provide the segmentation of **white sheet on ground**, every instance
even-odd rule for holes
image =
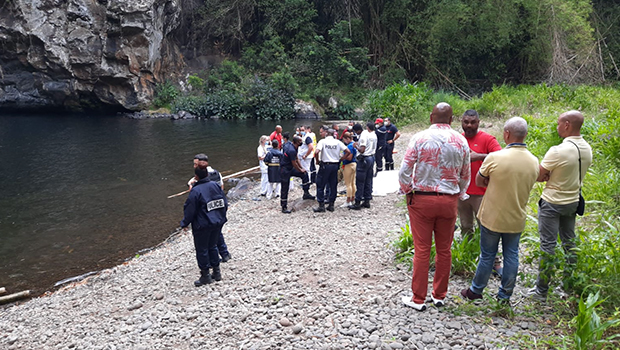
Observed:
[[[399,170],[391,170],[389,171],[384,171],[378,172],[377,176],[373,179],[373,196],[386,196],[387,194],[396,193],[399,189],[399,183],[398,178]]]

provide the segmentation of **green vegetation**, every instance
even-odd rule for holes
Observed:
[[[586,200],[586,215],[577,218],[577,264],[572,269],[565,265],[565,254],[559,246],[556,250],[555,262],[556,276],[552,282],[552,289],[559,285],[569,296],[565,300],[551,293],[548,303],[555,303],[552,308],[558,323],[568,326],[563,328],[572,334],[573,343],[553,342],[548,348],[602,349],[617,348],[620,344],[612,335],[618,333],[620,294],[620,251],[618,245],[620,235],[620,91],[611,87],[552,85],[541,84],[532,86],[501,86],[472,100],[465,100],[454,94],[433,91],[424,84],[397,84],[373,95],[368,102],[368,110],[378,115],[391,116],[397,125],[412,123],[425,127],[428,123],[428,115],[433,105],[440,100],[446,101],[452,105],[457,116],[471,108],[478,110],[484,123],[502,124],[504,120],[512,116],[523,116],[529,123],[528,149],[541,160],[548,148],[561,142],[556,130],[559,113],[572,109],[579,109],[587,116],[581,133],[593,148],[594,162],[584,179],[583,194]],[[544,184],[537,184],[532,192],[528,207],[528,218],[521,245],[522,263],[534,265],[536,272],[540,253],[537,225],[537,206]],[[473,252],[471,247],[457,237],[453,245],[454,274],[474,274],[476,265],[463,263]],[[398,241],[397,250],[402,260],[416,252],[405,238],[409,231],[405,229]],[[526,285],[532,282],[536,275],[521,273],[519,283]],[[486,304],[482,307],[504,317],[512,315],[502,314],[499,306]],[[540,318],[542,310],[529,310],[527,317]],[[457,312],[467,312],[468,307],[459,305]]]
[[[329,117],[345,119],[355,117],[353,111],[365,103],[368,95],[404,93],[395,83],[424,82],[417,85],[457,93],[461,96],[477,95],[497,84],[528,84],[546,82],[553,84],[596,84],[620,80],[620,47],[619,2],[598,0],[448,0],[438,1],[416,0],[380,1],[270,0],[202,0],[184,3],[182,16],[175,36],[186,60],[204,64],[204,71],[195,73],[184,83],[192,88],[191,95],[203,90],[208,96],[217,90],[236,94],[228,100],[216,95],[201,102],[199,110],[204,116],[234,117],[283,118],[292,114],[289,104],[293,97],[309,101],[324,109]],[[256,79],[269,88],[271,99],[284,98],[281,102],[257,111],[257,99],[250,95],[251,86]],[[411,105],[403,104],[390,111],[386,106],[370,105],[372,111],[409,115],[419,107],[413,99]],[[328,107],[332,97],[338,101],[338,107]],[[196,104],[182,99],[180,106]],[[390,86],[391,91],[372,92]],[[155,103],[171,104],[169,100]]]

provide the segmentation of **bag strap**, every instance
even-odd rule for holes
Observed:
[[[582,175],[581,168],[581,158],[580,151],[579,147],[572,141],[568,140],[567,141],[571,143],[577,148],[579,156],[579,181],[580,179],[579,186],[580,192],[581,194],[582,178],[581,173]]]

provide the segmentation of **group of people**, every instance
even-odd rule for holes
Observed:
[[[436,250],[435,269],[430,300],[437,307],[445,304],[451,267],[451,249],[457,216],[461,219],[462,235],[472,236],[475,214],[480,228],[480,258],[471,286],[463,289],[460,295],[469,300],[480,299],[494,268],[502,276],[497,298],[501,303],[508,303],[515,287],[519,263],[518,251],[521,234],[525,227],[526,207],[533,185],[537,182],[547,182],[539,203],[539,233],[543,252],[536,286],[529,291],[528,295],[538,300],[546,300],[553,269],[551,261],[559,234],[570,265],[575,263],[575,256],[572,251],[575,246],[575,218],[581,195],[581,183],[592,161],[592,149],[579,133],[585,117],[578,111],[570,111],[559,115],[557,131],[564,140],[562,144],[550,148],[540,164],[535,156],[528,151],[525,142],[528,130],[527,122],[521,117],[510,118],[504,125],[503,136],[506,146],[503,150],[493,136],[478,130],[479,118],[477,111],[469,110],[462,116],[463,135],[450,128],[454,113],[448,103],[440,103],[434,107],[430,115],[431,127],[415,134],[410,141],[399,172],[400,190],[406,194],[410,223],[415,249],[411,290],[414,296],[402,298],[403,303],[419,311],[426,310],[427,288],[430,252],[434,234]],[[498,268],[497,253],[501,240],[504,260],[503,268]]]
[[[453,109],[446,103],[438,103],[430,114],[431,127],[414,135],[409,143],[399,171],[400,188],[406,199],[415,251],[413,262],[412,297],[403,297],[403,303],[419,311],[425,310],[431,247],[434,239],[436,248],[435,269],[430,300],[437,307],[445,304],[451,267],[451,248],[458,216],[463,237],[472,237],[475,217],[480,229],[480,257],[472,284],[461,291],[462,298],[471,300],[480,299],[493,270],[502,277],[497,297],[500,302],[509,303],[515,287],[519,263],[519,245],[521,234],[525,227],[526,207],[533,185],[537,182],[546,182],[539,204],[538,223],[542,254],[537,282],[527,295],[538,300],[546,300],[554,268],[553,257],[559,234],[569,267],[575,265],[575,216],[582,211],[581,183],[592,161],[592,149],[579,133],[585,117],[579,111],[571,111],[561,114],[557,121],[557,132],[564,140],[561,144],[550,148],[540,164],[525,144],[529,126],[523,118],[513,117],[504,123],[503,136],[506,146],[503,150],[494,137],[478,129],[480,120],[477,111],[467,110],[461,118],[462,134],[452,129]],[[378,120],[364,125],[351,123],[341,134],[334,127],[322,126],[320,132],[322,139],[318,142],[310,126],[303,126],[292,138],[278,126],[271,136],[261,136],[257,150],[261,171],[261,194],[269,198],[280,196],[281,211],[288,214],[288,195],[291,177],[302,178],[303,199],[317,200],[316,212],[334,211],[337,194],[338,173],[341,168],[347,189],[347,205],[349,209],[370,208],[375,164],[379,172],[382,168],[377,160],[383,152],[390,154],[390,159],[386,158],[386,169],[394,169],[391,157],[394,141],[401,135],[391,124]],[[194,176],[188,183],[191,191],[185,203],[181,226],[185,231],[191,223],[200,277],[194,284],[200,286],[221,280],[220,262],[226,262],[231,258],[222,234],[228,203],[224,193],[221,175],[210,167],[205,153],[194,156]],[[500,241],[503,249],[503,268],[497,258]],[[308,193],[312,182],[317,186],[316,197]],[[380,142],[381,134],[385,134],[385,143]]]
[[[291,177],[297,177],[301,179],[304,192],[303,199],[317,200],[319,206],[313,209],[317,212],[334,211],[337,194],[338,175],[341,171],[345,183],[347,200],[342,206],[354,210],[369,208],[372,199],[373,179],[376,173],[383,170],[383,159],[387,170],[393,170],[393,154],[394,143],[400,136],[400,131],[388,120],[379,118],[372,122],[368,122],[365,126],[351,121],[341,133],[337,124],[320,126],[320,139],[317,143],[317,138],[309,125],[300,126],[291,140],[290,133],[284,132],[279,124],[270,136],[260,136],[257,152],[261,171],[261,194],[269,199],[280,196],[281,213],[290,213],[288,206],[288,195]],[[311,183],[316,183],[316,197],[308,193]]]

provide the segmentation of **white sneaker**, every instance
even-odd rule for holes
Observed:
[[[407,306],[411,307],[418,311],[425,311],[427,307],[426,306],[424,303],[420,304],[413,302],[412,297],[404,296],[401,299],[403,303]]]
[[[433,303],[436,307],[441,307],[445,306],[445,299],[438,299],[434,298],[431,294],[431,299]]]
[[[340,206],[338,207],[342,208],[346,208],[352,203],[346,202],[344,203]]]

